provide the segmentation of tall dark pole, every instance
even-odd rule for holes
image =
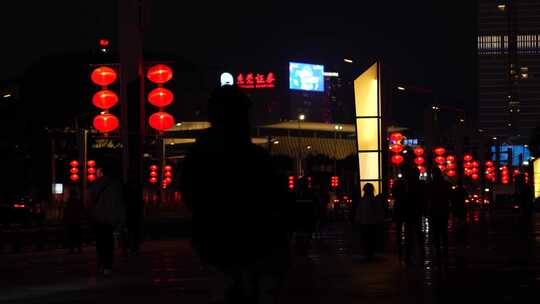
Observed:
[[[139,187],[136,188],[141,190],[140,197],[142,197],[142,166],[143,144],[145,129],[145,116],[143,47],[143,28],[144,6],[145,0],[118,0],[118,18],[120,66],[120,91],[121,111],[122,159],[122,173],[124,182],[136,183]]]

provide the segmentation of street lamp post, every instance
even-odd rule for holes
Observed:
[[[303,149],[304,143],[302,138],[301,129],[301,122],[305,120],[306,119],[306,115],[302,113],[300,113],[298,117],[298,125],[299,133],[298,131],[299,139],[299,148],[297,164],[297,168],[298,176],[302,176],[304,175],[303,164]]]

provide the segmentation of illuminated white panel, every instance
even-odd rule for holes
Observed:
[[[533,166],[534,182],[534,197],[536,198],[540,197],[540,159],[536,159],[534,162]]]

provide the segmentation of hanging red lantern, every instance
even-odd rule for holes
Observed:
[[[501,177],[501,180],[502,184],[508,184],[510,182],[509,178],[505,176],[506,177]]]
[[[153,89],[148,95],[148,99],[151,104],[157,107],[165,107],[169,105],[173,102],[174,98],[174,96],[172,92],[165,88],[160,87]]]
[[[168,165],[164,166],[164,171],[172,171],[172,166]]]
[[[87,166],[90,167],[94,167],[96,164],[97,163],[93,160],[89,160],[87,163]]]
[[[70,177],[70,179],[74,182],[78,181],[79,179],[79,175],[77,174],[71,174]]]
[[[444,148],[440,147],[436,148],[435,147],[434,152],[435,154],[440,156],[444,154],[447,151]]]
[[[479,162],[477,161],[473,161],[472,163],[472,167],[478,168],[479,166]]]
[[[152,114],[149,119],[149,123],[151,127],[157,130],[162,131],[169,129],[173,127],[175,122],[173,116],[165,112],[159,112]]]
[[[456,164],[454,163],[451,163],[447,164],[447,169],[455,170],[454,169],[456,168]]]
[[[445,171],[446,167],[444,165],[440,164],[437,166],[441,171]]]
[[[391,157],[391,161],[394,165],[398,165],[402,163],[404,159],[403,156],[399,155],[394,155]]]
[[[472,170],[468,168],[465,168],[464,173],[466,176],[470,176],[472,174]]]
[[[399,153],[403,151],[403,146],[399,144],[393,144],[390,146],[390,150],[395,153]]]
[[[172,175],[172,172],[168,171],[164,173],[164,176],[167,177],[172,177],[173,173]]]
[[[493,167],[494,165],[492,161],[486,161],[485,164],[486,167]]]
[[[472,163],[470,162],[465,162],[464,164],[464,168],[468,168],[467,169],[472,167]]]
[[[420,147],[416,147],[413,151],[416,156],[422,156],[424,153],[424,149]]]
[[[476,181],[477,180],[479,179],[479,175],[475,173],[474,172],[471,176],[471,179]]]
[[[488,180],[493,180],[494,179],[494,175],[492,173],[488,173],[487,172],[486,177]]]
[[[114,92],[110,90],[102,90],[95,93],[92,99],[93,104],[97,107],[105,110],[110,108],[114,106],[118,103],[118,97],[115,92]]]
[[[96,180],[96,176],[94,174],[90,174],[87,176],[87,180],[91,182],[95,181]]]
[[[76,167],[72,167],[70,170],[70,173],[75,174],[77,174],[79,171],[80,170]]]
[[[423,166],[417,166],[418,169],[421,174],[422,172],[422,174],[426,172],[427,171],[425,167]]]
[[[150,68],[147,73],[147,78],[151,81],[157,84],[162,84],[167,82],[172,79],[173,75],[173,72],[171,68],[166,65],[162,64],[158,64]]]
[[[419,156],[420,157],[416,157],[414,161],[415,164],[421,166],[419,165],[423,165],[425,163],[425,159],[423,157]]]
[[[455,156],[451,155],[449,155],[446,157],[446,161],[450,163],[456,162],[455,161]]]
[[[446,172],[447,176],[452,177],[454,177],[456,175],[456,171],[454,170],[449,170]]]
[[[493,173],[494,172],[494,168],[492,167],[487,167],[486,170],[487,173]]]
[[[513,174],[513,176],[516,176],[520,174],[520,173],[519,169],[514,169]]]
[[[169,177],[168,177],[164,179],[165,184],[170,184],[172,181],[173,180]]]
[[[103,133],[107,133],[113,131],[118,128],[119,124],[119,121],[114,115],[106,113],[108,114],[101,114],[96,116],[93,121],[94,128]]]
[[[159,174],[155,171],[151,171],[150,174],[151,177],[157,177],[158,175]]]
[[[70,166],[72,167],[76,167],[79,166],[79,162],[75,160],[73,160],[70,162]]]
[[[474,166],[471,170],[472,173],[475,174],[479,173],[479,169],[475,167]]]
[[[87,169],[87,172],[90,174],[95,174],[96,173],[96,169],[92,167],[91,167]]]
[[[436,158],[435,156],[435,162],[438,164],[444,164],[446,161],[445,157],[441,156],[437,156]]]
[[[157,183],[158,179],[155,177],[151,177],[149,180],[149,182],[153,184]]]
[[[158,166],[156,165],[151,165],[150,168],[151,171],[157,171],[158,170]]]
[[[469,154],[465,154],[464,157],[464,161],[468,162],[472,161],[473,158],[472,155]]]
[[[103,66],[96,68],[91,74],[91,80],[96,84],[102,86],[107,86],[111,84],[116,81],[117,75],[117,74],[115,70],[109,67]]]

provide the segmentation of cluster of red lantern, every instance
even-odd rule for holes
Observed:
[[[172,69],[166,65],[162,64],[157,64],[149,69],[147,73],[147,78],[153,83],[157,84],[157,88],[151,90],[148,96],[148,101],[154,106],[159,108],[159,112],[153,113],[149,118],[149,123],[152,128],[162,132],[173,127],[175,122],[174,117],[168,113],[163,111],[163,108],[171,104],[174,99],[173,93],[168,89],[163,87],[163,84],[171,80],[173,76]]]
[[[446,158],[446,164],[447,162],[446,169],[447,169],[446,174],[448,177],[452,177],[456,176],[456,171],[455,156],[451,155],[448,155]]]
[[[401,153],[404,149],[400,142],[403,140],[403,135],[400,133],[392,133],[390,136],[391,144],[389,148],[395,154],[391,156],[391,162],[395,165],[397,166],[401,164],[404,160],[403,155],[402,157]]]
[[[90,182],[92,182],[96,180],[96,169],[95,167],[96,163],[94,160],[91,160],[87,161],[87,180]]]
[[[465,154],[463,160],[464,158],[464,165],[463,163],[464,169],[464,175],[470,177],[473,181],[477,181],[479,178],[479,165],[478,161],[473,161],[473,156],[469,154]]]
[[[165,188],[171,183],[172,183],[172,175],[173,177],[172,170],[172,166],[168,165],[165,165],[164,168],[163,172],[164,177],[162,181],[162,187]]]
[[[503,166],[500,168],[501,174],[501,183],[506,185],[510,183],[509,172],[509,170],[507,166]]]
[[[446,152],[446,150],[445,149],[441,147],[438,147],[434,149],[434,154],[436,155],[434,159],[435,162],[440,170],[444,172],[446,169],[445,162],[446,164],[446,157],[444,157],[444,155]]]
[[[149,182],[152,184],[156,184],[158,181],[158,174],[157,169],[158,171],[158,166],[156,165],[151,165],[149,175],[150,175]]]
[[[289,176],[288,179],[288,186],[289,190],[293,190],[295,186],[295,177],[293,176]]]
[[[516,181],[516,177],[520,175],[520,173],[521,173],[519,169],[517,169],[517,168],[513,170],[512,179],[515,184]]]
[[[526,172],[524,174],[524,181],[527,185],[529,182],[529,174],[530,173]]]
[[[331,179],[331,187],[333,188],[337,188],[339,185],[339,177],[337,176],[332,176]]]
[[[80,178],[78,172],[79,174],[79,168],[78,170],[79,162],[76,160],[72,160],[70,163],[70,180],[74,182],[77,182]]]
[[[93,124],[94,128],[103,133],[108,133],[113,131],[118,128],[119,124],[118,118],[107,111],[118,103],[118,95],[113,91],[108,89],[107,87],[116,81],[117,77],[116,71],[110,67],[106,66],[100,66],[91,73],[91,78],[92,82],[101,87],[101,90],[95,93],[92,99],[92,103],[98,108],[99,108],[103,111],[93,119]]]
[[[421,147],[416,147],[413,151],[416,157],[415,156],[414,162],[421,174],[426,172],[426,167],[424,166],[425,162],[425,158],[423,157],[424,151],[425,150]]]
[[[485,179],[488,181],[495,182],[496,178],[496,173],[494,167],[494,163],[491,161],[489,160],[485,162]]]

